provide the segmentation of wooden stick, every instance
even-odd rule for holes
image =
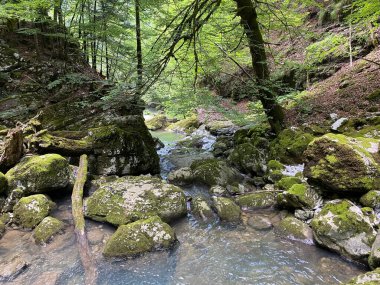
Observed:
[[[85,230],[85,223],[83,209],[83,190],[85,183],[87,179],[87,174],[88,162],[87,155],[82,155],[80,158],[80,162],[76,180],[74,186],[72,194],[72,213],[74,221],[75,228],[75,232],[77,239],[81,261],[84,268],[85,274],[85,285],[92,285],[96,284],[97,276],[97,270],[95,265],[92,259],[87,238]]]

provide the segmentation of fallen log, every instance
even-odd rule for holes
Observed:
[[[95,264],[92,259],[89,247],[87,236],[85,230],[85,222],[83,210],[83,190],[87,177],[88,162],[87,155],[82,155],[80,158],[80,162],[76,180],[74,186],[72,194],[72,213],[75,227],[74,231],[76,235],[77,239],[79,252],[81,260],[85,273],[85,285],[92,285],[96,284],[97,276],[97,270]]]
[[[4,143],[0,157],[0,171],[4,171],[12,167],[17,164],[23,155],[23,133],[22,128],[18,126],[16,128],[9,130]]]

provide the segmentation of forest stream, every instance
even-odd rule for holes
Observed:
[[[337,255],[314,245],[309,245],[278,237],[273,229],[257,230],[249,226],[250,218],[259,216],[269,219],[274,224],[280,220],[281,212],[272,210],[260,210],[253,212],[244,212],[242,225],[232,226],[216,221],[210,224],[202,223],[190,214],[173,224],[179,243],[173,250],[149,253],[134,259],[107,259],[102,256],[103,244],[115,230],[107,224],[87,220],[87,228],[89,241],[99,272],[97,284],[107,285],[130,284],[272,284],[280,285],[297,284],[308,285],[337,284],[344,282],[365,271],[361,267],[346,261]],[[32,265],[14,281],[5,284],[32,284],[41,284],[40,280],[47,282],[52,279],[57,279],[57,284],[83,284],[83,274],[72,225],[70,197],[66,197],[52,214],[70,225],[64,234],[57,236],[55,242],[42,247],[30,241],[32,233],[15,230],[7,231],[0,245],[1,257],[20,256]],[[161,162],[162,176],[166,177],[168,172],[176,168],[177,141],[183,139],[183,135],[165,131],[151,133],[158,138],[166,145],[159,151]],[[181,154],[181,162],[185,161],[184,156],[193,159],[199,156],[208,156],[213,137],[204,131],[203,136],[204,143],[201,149],[187,149],[187,154]],[[199,186],[184,189],[187,196],[208,195],[206,190]]]

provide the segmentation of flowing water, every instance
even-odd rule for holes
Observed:
[[[244,222],[242,226],[232,227],[221,223],[207,224],[200,223],[190,215],[173,225],[180,243],[174,250],[150,253],[137,258],[126,260],[104,259],[101,253],[104,243],[115,229],[109,225],[87,221],[88,237],[93,255],[99,270],[98,284],[106,285],[145,284],[240,284],[275,285],[308,284],[313,285],[324,284],[340,284],[363,272],[363,268],[342,259],[336,255],[320,248],[280,238],[272,230],[257,231],[247,225],[247,219],[258,216],[265,216],[275,223],[280,220],[281,213],[270,210],[263,210],[244,214],[243,218]],[[60,207],[52,214],[68,224],[64,234],[56,236],[53,242],[43,247],[34,244],[31,233],[10,229],[0,241],[0,257],[2,261],[18,255],[30,263],[29,267],[12,282],[2,282],[6,284],[78,285],[83,283],[83,273],[80,263],[71,218],[70,197],[57,201]],[[153,133],[166,143],[166,147],[160,150],[164,177],[171,168],[176,167],[176,160],[171,161],[172,153],[178,154],[173,147],[176,141],[183,137],[172,133]],[[187,155],[193,158],[204,155],[205,149],[183,151],[180,155]],[[185,190],[188,195],[205,192],[203,188],[193,187]]]

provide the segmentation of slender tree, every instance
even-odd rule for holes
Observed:
[[[140,0],[135,0],[135,17],[136,39],[136,44],[137,66],[137,78],[136,97],[140,98],[142,94],[143,80],[143,56],[142,52],[141,35],[140,11]]]

